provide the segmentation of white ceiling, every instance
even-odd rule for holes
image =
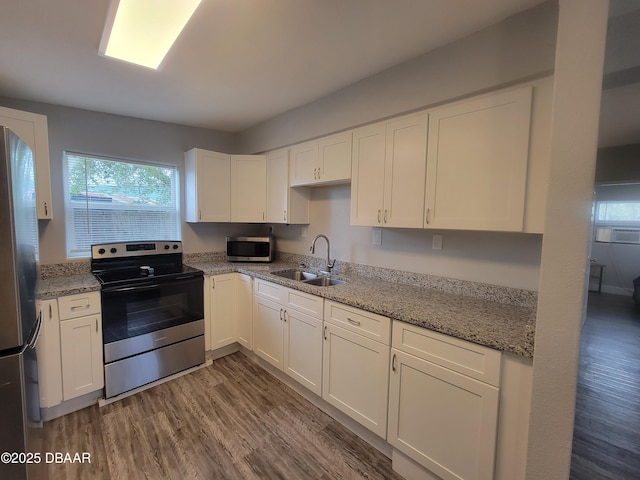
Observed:
[[[534,0],[204,0],[167,57],[159,72],[97,56],[109,0],[0,0],[0,95],[10,97],[232,132],[240,131],[290,109],[315,100],[364,78],[469,34],[541,2]]]
[[[533,0],[204,0],[158,72],[97,56],[109,0],[0,0],[0,96],[48,103],[232,132],[243,130],[290,109],[315,100],[373,74],[455,40],[541,2]],[[612,0],[605,73],[632,72],[626,84],[603,91],[600,146],[640,143],[640,109],[628,107],[639,103],[640,83],[640,0]]]

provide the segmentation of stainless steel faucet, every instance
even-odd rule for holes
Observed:
[[[331,269],[334,267],[335,263],[335,258],[332,262],[330,259],[330,243],[328,237],[322,234],[318,234],[314,239],[310,248],[310,251],[313,255],[315,252],[315,246],[316,242],[319,238],[323,238],[326,240],[327,246],[327,261],[326,268],[329,273],[331,273]]]

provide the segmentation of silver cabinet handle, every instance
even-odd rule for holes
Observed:
[[[396,355],[394,352],[392,359],[392,371],[395,372],[396,370]]]
[[[430,222],[430,209],[428,208],[426,212],[426,216],[425,218],[426,224],[429,224]]]
[[[388,211],[386,208],[384,211],[384,223],[386,224],[388,220]]]
[[[352,324],[356,326],[360,326],[361,324],[361,322],[357,320],[353,320],[352,318],[347,317],[347,321]]]
[[[317,168],[314,168],[314,180],[317,180]]]
[[[377,220],[380,225],[381,222],[381,211],[382,210],[378,209]]]
[[[324,339],[327,340],[327,327],[325,324],[324,329]]]
[[[283,220],[286,221],[287,219],[286,214],[286,210],[284,210],[283,213]]]
[[[281,307],[280,312],[280,319],[282,322],[283,318],[283,310]]]
[[[45,216],[49,215],[48,214],[48,206],[46,202],[44,204],[44,208]]]
[[[96,334],[98,331],[98,323],[96,318],[95,323]]]
[[[72,306],[71,305],[70,310],[75,311],[80,310],[84,310],[89,309],[91,305],[89,304],[85,304],[87,305],[82,305]]]
[[[215,278],[212,277],[211,279],[212,285],[212,289],[215,289]]]
[[[284,313],[283,317],[285,323],[286,321],[287,323],[287,311],[285,308]]]
[[[317,171],[317,175],[318,179],[321,179],[321,168],[318,168]]]
[[[52,319],[52,307],[50,303],[49,306],[49,318]]]

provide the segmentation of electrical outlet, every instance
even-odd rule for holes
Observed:
[[[307,237],[308,229],[307,227],[302,227],[301,230],[301,237],[303,238]]]
[[[372,245],[381,245],[382,241],[382,228],[373,227],[372,230],[372,235],[371,239]]]
[[[443,236],[441,235],[433,235],[432,238],[432,249],[437,250],[442,250],[443,242]]]

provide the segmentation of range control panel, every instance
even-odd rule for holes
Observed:
[[[110,258],[122,258],[149,255],[155,255],[183,253],[181,241],[159,241],[157,242],[141,242],[119,243],[104,244],[92,245],[91,250],[91,259]]]

